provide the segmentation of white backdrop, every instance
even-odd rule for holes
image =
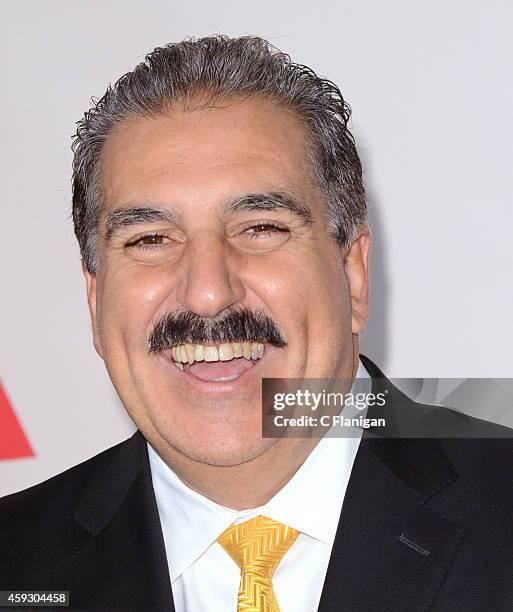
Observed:
[[[1,311],[0,377],[35,453],[35,457],[0,461],[0,495],[29,486],[74,464],[127,437],[133,428],[117,399],[101,361],[93,351],[83,282],[70,219],[70,137],[91,96],[101,96],[109,83],[133,67],[152,47],[182,38],[222,32],[230,35],[259,34],[338,84],[353,108],[353,127],[365,168],[375,242],[372,263],[371,319],[362,347],[391,376],[440,377],[513,377],[511,315],[513,308],[511,233],[513,229],[511,174],[513,166],[512,4],[507,0],[398,1],[356,0],[240,3],[223,0],[125,2],[121,0],[103,2],[58,0],[32,1],[4,1],[0,41],[2,66],[1,223],[2,298]]]

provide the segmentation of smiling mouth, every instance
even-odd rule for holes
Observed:
[[[192,344],[183,344],[172,348],[171,352],[174,364],[180,370],[204,381],[213,382],[229,382],[237,379],[245,372],[254,367],[257,361],[263,357],[265,350],[265,345],[260,342],[235,342],[216,345]]]

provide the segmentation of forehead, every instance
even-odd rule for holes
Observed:
[[[311,169],[308,159],[308,142],[303,126],[295,113],[262,100],[227,102],[221,105],[193,110],[178,110],[151,118],[136,117],[126,121],[107,140],[102,156],[101,180],[106,210],[116,205],[138,202],[160,203],[221,202],[238,195],[255,192],[288,190],[306,198],[312,188]]]

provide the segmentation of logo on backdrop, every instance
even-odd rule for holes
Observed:
[[[30,457],[34,456],[34,453],[20,423],[17,418],[13,408],[0,381],[0,460]]]

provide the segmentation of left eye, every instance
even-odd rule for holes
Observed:
[[[245,231],[251,238],[255,238],[266,237],[274,233],[280,233],[287,232],[287,230],[281,227],[268,223],[262,223],[260,224],[254,225],[246,229]]]

